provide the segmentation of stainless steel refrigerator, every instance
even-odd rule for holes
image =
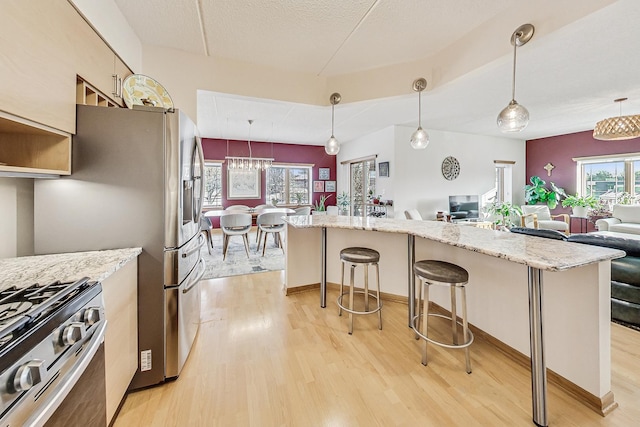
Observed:
[[[138,369],[129,389],[135,389],[160,383],[179,374],[188,355],[198,330],[200,318],[200,280],[205,271],[201,250],[206,242],[199,230],[203,193],[204,162],[201,143],[195,125],[184,113],[156,108],[125,109],[77,105],[77,132],[73,138],[72,175],[52,180],[36,180],[34,187],[34,220],[35,252],[40,254],[133,247],[143,247],[139,260],[138,283]]]

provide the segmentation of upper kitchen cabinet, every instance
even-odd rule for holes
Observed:
[[[25,2],[21,0],[2,0],[2,12],[0,16],[0,78],[0,110],[21,118],[69,133],[75,133],[75,113],[77,76],[79,76],[116,104],[123,105],[122,99],[114,96],[114,74],[120,74],[122,79],[131,73],[117,56],[70,4],[67,0],[53,0],[34,2]]]

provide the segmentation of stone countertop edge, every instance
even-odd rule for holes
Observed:
[[[131,248],[42,255],[0,259],[0,291],[13,286],[19,288],[29,286],[35,283],[46,284],[58,280],[64,282],[77,280],[88,276],[90,280],[103,281],[130,261],[142,253],[142,247]]]
[[[491,230],[468,225],[435,221],[423,221],[399,219],[327,215],[295,216],[285,217],[285,222],[295,228],[333,228],[405,234],[436,241],[480,253],[547,271],[562,271],[625,256],[625,252],[620,250],[590,245],[562,241],[507,232]]]

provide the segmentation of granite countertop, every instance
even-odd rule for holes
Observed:
[[[44,284],[59,280],[63,282],[79,280],[84,277],[88,277],[92,280],[102,281],[136,257],[142,252],[142,248],[127,248],[121,249],[42,255],[0,259],[0,291],[13,286],[21,288],[37,283]]]
[[[333,228],[407,234],[451,245],[548,271],[560,271],[625,256],[625,252],[615,249],[537,237],[501,231],[497,231],[465,225],[436,221],[423,221],[400,219],[327,215],[313,215],[311,216],[289,216],[284,219],[291,226],[297,228]]]

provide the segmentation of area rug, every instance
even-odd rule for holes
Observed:
[[[269,234],[266,252],[264,258],[262,255],[262,245],[258,253],[255,239],[255,232],[254,228],[249,234],[249,257],[247,257],[242,237],[240,236],[231,236],[226,258],[223,262],[222,249],[222,233],[212,233],[213,249],[210,256],[206,250],[202,252],[206,265],[206,272],[202,279],[210,279],[240,275],[251,274],[284,269],[284,255],[282,249],[276,246],[273,241],[273,236]]]

